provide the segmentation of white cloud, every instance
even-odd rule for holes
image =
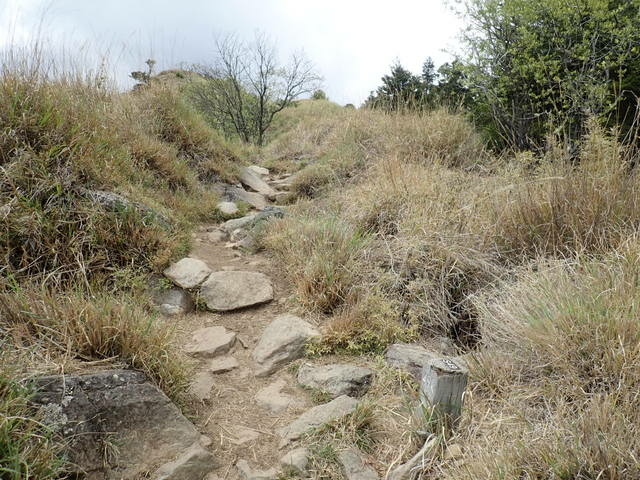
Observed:
[[[409,69],[418,72],[426,56],[432,56],[438,65],[451,58],[444,49],[455,47],[455,37],[461,24],[445,6],[442,0],[398,0],[394,2],[375,0],[185,0],[178,2],[169,0],[0,0],[0,32],[13,32],[0,39],[0,47],[10,40],[25,42],[37,35],[39,23],[43,25],[42,35],[52,43],[64,43],[66,47],[76,50],[82,45],[91,45],[92,52],[110,50],[119,78],[126,78],[127,72],[141,67],[145,59],[153,56],[161,69],[182,63],[206,62],[211,55],[214,32],[235,32],[245,37],[251,36],[255,30],[261,30],[277,41],[283,55],[302,48],[324,76],[326,90],[330,98],[341,103],[361,103],[396,58]]]

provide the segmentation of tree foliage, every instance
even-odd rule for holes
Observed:
[[[468,27],[466,41],[469,48],[469,71],[474,91],[476,117],[499,142],[519,148],[531,148],[538,145],[551,132],[571,141],[583,136],[588,118],[592,116],[629,127],[636,110],[635,96],[638,92],[638,74],[640,70],[640,0],[478,0],[465,0]]]

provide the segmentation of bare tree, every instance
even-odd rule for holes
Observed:
[[[243,141],[262,145],[266,133],[276,115],[300,96],[312,92],[319,86],[321,79],[310,62],[301,53],[293,54],[288,64],[280,65],[275,45],[263,34],[256,34],[252,43],[241,42],[234,34],[216,40],[216,58],[212,65],[198,65],[193,69],[202,76],[203,80],[194,82],[192,89],[193,98],[198,107],[202,110],[224,131],[237,133]]]

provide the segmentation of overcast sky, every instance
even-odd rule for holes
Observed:
[[[462,24],[446,5],[446,0],[200,0],[0,0],[0,47],[33,39],[38,33],[54,46],[64,45],[67,51],[83,50],[88,58],[92,55],[86,52],[109,51],[112,67],[122,83],[129,71],[142,69],[147,58],[156,58],[158,71],[186,63],[203,63],[212,57],[213,35],[234,32],[249,40],[257,29],[276,40],[281,57],[302,48],[324,78],[324,87],[330,99],[338,102],[360,104],[379,83],[379,79],[396,59],[412,71],[418,73],[425,58],[430,55],[437,65],[450,60],[457,49],[456,39]]]

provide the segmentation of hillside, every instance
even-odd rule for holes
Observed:
[[[97,79],[47,75],[41,68],[14,65],[0,76],[0,160],[2,167],[0,250],[5,258],[0,277],[0,452],[8,478],[59,478],[65,470],[64,446],[31,405],[31,381],[44,375],[80,375],[100,369],[124,368],[142,371],[185,412],[206,441],[198,448],[217,459],[215,474],[225,478],[344,478],[345,453],[356,448],[369,472],[382,478],[415,455],[427,439],[434,439],[430,452],[411,472],[420,479],[640,478],[638,459],[640,328],[638,321],[640,193],[636,153],[593,120],[575,155],[554,144],[544,152],[491,153],[474,127],[462,114],[442,109],[419,113],[344,108],[325,100],[302,100],[281,111],[263,148],[244,146],[212,129],[172,82],[156,82],[127,94],[111,90]],[[461,419],[452,426],[417,408],[419,380],[388,360],[397,347],[455,359],[470,369]],[[335,363],[364,370],[366,378],[343,394],[325,390],[321,380],[301,380]],[[308,448],[303,473],[278,466],[283,444]],[[175,290],[191,302],[189,309],[170,316],[153,296]],[[184,256],[205,263],[199,281],[187,282],[176,272]],[[346,409],[340,417],[318,414],[328,405]],[[322,419],[299,431],[300,419],[309,420],[311,410]],[[283,409],[268,402],[285,396]]]

